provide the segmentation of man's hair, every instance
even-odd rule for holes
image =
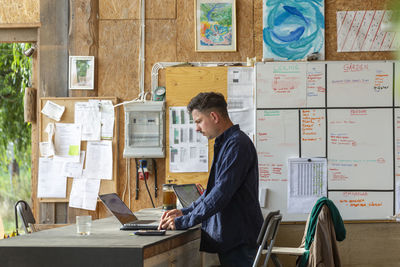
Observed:
[[[223,95],[219,93],[211,92],[202,92],[204,93],[199,93],[198,95],[191,99],[190,103],[187,106],[187,110],[188,110],[190,114],[195,109],[203,113],[208,113],[212,111],[217,111],[221,116],[226,118],[230,116],[228,116],[227,108],[227,104]]]

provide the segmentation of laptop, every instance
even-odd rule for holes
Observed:
[[[159,221],[153,220],[139,220],[133,213],[125,204],[119,197],[118,195],[114,193],[99,195],[100,199],[107,208],[119,221],[122,225],[121,230],[157,230]]]
[[[177,197],[184,208],[188,207],[189,206],[201,196],[200,192],[195,184],[184,184],[180,185],[173,185],[173,189]]]

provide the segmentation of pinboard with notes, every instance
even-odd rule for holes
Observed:
[[[52,97],[40,98],[39,108],[42,110],[48,100],[65,108],[60,120],[57,121],[41,113],[39,119],[39,142],[48,142],[48,135],[45,130],[49,123],[74,123],[74,112],[75,104],[79,102],[87,102],[90,100],[111,100],[114,106],[118,100],[116,97],[67,97],[63,98],[59,97],[56,98]],[[112,180],[101,180],[99,194],[117,192],[118,178],[117,174],[118,146],[118,112],[114,112],[114,124],[112,142]],[[39,202],[68,202],[71,190],[73,178],[68,176],[66,187],[66,198],[39,198]],[[87,147],[87,141],[81,141],[80,151],[85,151]]]

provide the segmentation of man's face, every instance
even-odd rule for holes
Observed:
[[[201,133],[209,139],[214,139],[217,135],[217,130],[216,125],[217,121],[216,120],[215,113],[213,112],[208,113],[210,114],[200,112],[199,110],[195,109],[192,112],[192,116],[194,121],[196,125],[196,131],[200,132]]]

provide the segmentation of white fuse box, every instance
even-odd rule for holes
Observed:
[[[125,145],[123,154],[124,158],[161,158],[165,157],[165,101],[147,101],[145,102],[133,102],[124,105],[125,115]]]

